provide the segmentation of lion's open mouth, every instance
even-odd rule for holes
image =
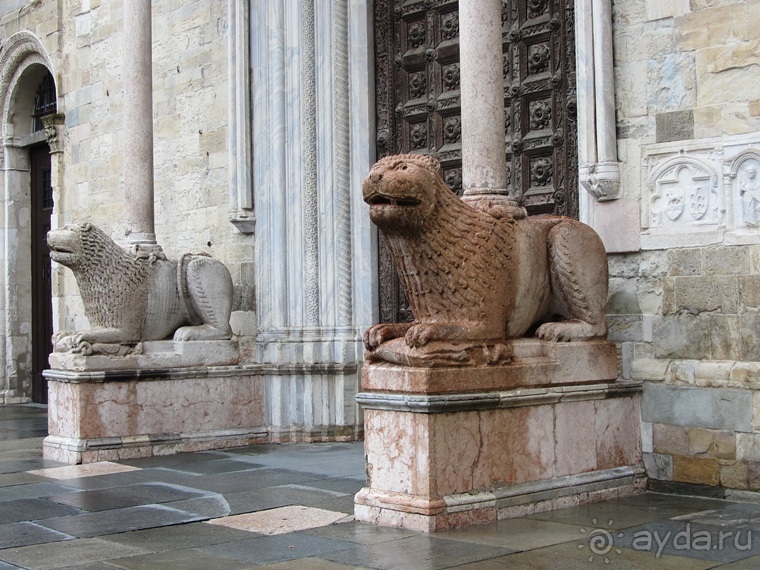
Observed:
[[[421,200],[411,197],[405,197],[397,198],[381,195],[375,195],[366,200],[370,206],[388,206],[411,207],[421,204]]]

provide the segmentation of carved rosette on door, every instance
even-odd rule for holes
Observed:
[[[531,214],[552,213],[578,217],[577,145],[574,28],[574,4],[572,0],[503,0],[502,31],[504,58],[504,82],[508,184],[512,193]],[[456,193],[462,195],[461,118],[458,0],[375,0],[375,41],[377,126],[376,138],[378,158],[392,154],[419,153],[433,156],[440,161],[444,179]],[[380,245],[380,314],[382,323],[413,320],[386,249]]]

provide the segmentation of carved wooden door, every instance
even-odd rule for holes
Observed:
[[[508,184],[513,194],[532,214],[553,213],[578,217],[576,98],[573,0],[503,0],[502,22],[506,127],[505,137]],[[446,182],[461,196],[462,188],[458,0],[375,0],[375,45],[377,128],[376,137],[378,158],[391,154],[413,152],[433,155],[440,160]],[[379,259],[381,322],[406,321],[413,318],[395,273],[390,255],[381,240]]]
[[[51,274],[50,252],[47,243],[47,233],[50,229],[53,206],[53,197],[51,179],[51,162],[48,145],[44,144],[33,148],[31,152],[32,257],[32,392],[33,401],[39,403],[47,403],[47,384],[41,372],[48,368],[48,356],[52,349],[51,337],[53,333],[52,313]]]

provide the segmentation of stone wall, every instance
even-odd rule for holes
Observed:
[[[622,378],[646,381],[642,408],[642,428],[645,463],[654,488],[696,490],[719,496],[760,488],[760,459],[755,442],[760,430],[760,256],[757,191],[760,154],[760,1],[658,0],[613,2],[618,141],[626,198],[640,201],[640,251],[610,256],[611,287],[608,309],[612,337],[620,347]]]

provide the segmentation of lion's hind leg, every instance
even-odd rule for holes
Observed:
[[[229,321],[231,312],[233,292],[233,283],[228,270],[221,262],[205,256],[193,256],[186,265],[185,274],[187,297],[186,301],[191,309],[196,315],[201,324],[181,327],[174,333],[174,340],[186,341],[195,340],[228,340],[233,336]]]
[[[546,323],[537,328],[536,336],[545,340],[558,341],[571,341],[606,336],[605,307],[607,299],[608,281],[607,256],[603,245],[597,234],[589,226],[570,219],[561,222],[551,229],[548,235],[548,242],[553,312],[568,320]]]

